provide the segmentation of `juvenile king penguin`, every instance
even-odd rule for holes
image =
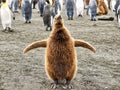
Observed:
[[[70,34],[68,29],[64,26],[63,20],[61,16],[62,15],[56,15],[54,19],[54,26],[52,31],[50,35],[47,40],[43,40],[35,42],[34,42],[26,47],[24,50],[24,53],[26,53],[30,50],[35,48],[42,47],[46,48],[45,59],[46,57],[45,64],[45,69],[48,76],[53,82],[51,86],[53,88],[55,88],[61,84],[60,82],[61,80],[65,80],[66,81],[65,86],[66,88],[71,89],[72,87],[71,83],[70,85],[71,80],[73,80],[76,74],[77,68],[77,59],[76,54],[75,47],[79,47],[80,46],[88,49],[92,51],[93,52],[95,52],[95,48],[87,42],[83,41],[84,40],[73,39]]]

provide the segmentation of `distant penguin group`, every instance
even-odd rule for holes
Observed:
[[[73,39],[70,34],[69,31],[64,25],[63,19],[61,15],[56,15],[54,19],[54,26],[50,35],[47,40],[42,40],[35,42],[34,42],[26,47],[24,50],[24,53],[26,53],[32,49],[40,47],[42,47],[46,48],[45,59],[45,68],[47,75],[53,82],[51,85],[51,88],[57,88],[60,84],[61,86],[61,81],[63,80],[67,81],[64,84],[63,88],[71,89],[72,87],[71,83],[70,83],[74,78],[76,74],[77,70],[77,58],[76,54],[75,47],[79,47],[80,46],[88,49],[94,52],[96,51],[94,47],[87,42],[82,40],[77,39]]]

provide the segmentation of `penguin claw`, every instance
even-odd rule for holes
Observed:
[[[69,90],[73,89],[73,85],[70,84],[68,85],[63,86],[63,89],[68,89]]]
[[[55,88],[59,87],[59,85],[55,83],[51,83],[51,88],[53,89],[57,89]]]

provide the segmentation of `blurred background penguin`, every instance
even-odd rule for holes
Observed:
[[[11,25],[12,21],[11,20],[11,16],[12,14],[7,2],[5,1],[7,0],[2,0],[1,3],[2,3],[1,6],[0,11],[1,11],[0,15],[1,13],[0,17],[1,15],[1,20],[3,28],[2,32],[3,30],[3,32],[8,31],[12,32],[14,30],[11,29]]]
[[[98,5],[98,11],[97,15],[100,15],[98,16],[103,15],[109,14],[108,13],[108,9],[107,5],[104,0],[99,0]]]
[[[43,14],[43,22],[46,29],[46,31],[51,30],[52,30],[52,23],[54,16],[55,16],[54,11],[52,4],[53,3],[49,0],[46,0],[46,3],[44,7]]]

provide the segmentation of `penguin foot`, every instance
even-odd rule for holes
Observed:
[[[68,89],[69,90],[73,89],[73,87],[70,83],[70,80],[66,79],[66,82],[64,86],[63,87],[64,89]]]
[[[68,20],[71,20],[70,16],[69,18],[68,16]]]
[[[31,23],[31,21],[28,22]]]
[[[51,83],[51,87],[52,89],[56,89],[58,86],[59,88],[59,84],[55,83]]]
[[[11,32],[13,32],[13,28],[12,30],[9,26],[8,29],[8,31]]]
[[[73,89],[73,85],[69,84],[67,84],[63,86],[63,89],[68,89],[69,90]]]

